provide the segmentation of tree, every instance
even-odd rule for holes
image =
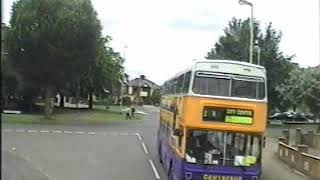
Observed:
[[[83,87],[87,90],[85,90],[89,96],[89,108],[91,109],[93,105],[93,94],[97,95],[101,95],[105,94],[104,89],[112,89],[112,86],[116,85],[121,77],[120,73],[123,68],[122,66],[123,60],[119,53],[115,52],[109,45],[111,38],[107,36],[99,39],[99,45],[97,49],[97,54],[95,63],[91,64],[86,74],[82,77],[84,82]]]
[[[286,108],[288,102],[283,100],[279,98],[279,93],[275,88],[282,83],[289,77],[289,73],[295,65],[289,62],[294,56],[286,57],[279,49],[279,44],[281,40],[281,32],[278,32],[273,28],[271,23],[267,26],[263,34],[260,28],[259,22],[255,21],[254,24],[254,37],[258,42],[259,46],[261,50],[261,65],[265,67],[267,71],[268,97],[269,102],[269,106],[271,110],[280,109]],[[241,61],[248,61],[249,57],[250,23],[249,19],[244,20],[233,18],[228,25],[224,30],[224,35],[221,36],[218,41],[214,46],[208,53],[206,57],[208,59],[225,59]],[[253,58],[253,63],[256,63],[256,53],[254,53]]]
[[[303,82],[301,90],[302,96],[306,105],[308,106],[309,110],[313,113],[319,118],[320,118],[320,110],[319,112],[320,106],[320,66],[318,66],[318,67],[306,69],[304,72]]]
[[[57,88],[65,88],[67,83],[75,83],[80,84],[80,78],[83,72],[86,72],[90,64],[94,63],[98,41],[101,35],[101,28],[100,23],[90,1],[88,0],[70,0],[66,1],[62,0],[19,0],[13,3],[10,24],[11,27],[6,38],[6,41],[10,62],[17,72],[22,76],[23,80],[36,87],[41,87],[45,93],[45,114],[48,118],[52,112],[51,96],[52,97]]]
[[[297,67],[298,68],[293,69],[289,74],[289,78],[284,80],[284,82],[275,88],[277,92],[278,90],[280,98],[284,101],[289,102],[289,105],[293,107],[293,111],[295,112],[298,105],[302,103],[304,97],[303,92],[304,91],[303,87],[305,86],[302,84],[306,81],[305,77],[303,70]]]
[[[284,81],[284,83],[277,87],[277,91],[279,91],[281,98],[289,101],[292,106],[295,112],[297,106],[304,104],[308,107],[311,112],[317,116],[320,115],[319,111],[320,107],[320,68],[318,67],[305,69],[297,67],[290,72],[290,77]]]
[[[161,97],[160,90],[154,90],[151,96],[151,102],[155,105],[156,104],[160,104]]]

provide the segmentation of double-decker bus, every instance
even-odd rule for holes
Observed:
[[[244,62],[225,60],[204,60],[194,62],[191,68],[186,69],[164,83],[161,101],[160,118],[157,141],[159,159],[168,175],[168,179],[181,180],[255,180],[260,179],[261,171],[261,163],[262,151],[264,143],[264,133],[266,128],[267,102],[266,72],[264,67]]]

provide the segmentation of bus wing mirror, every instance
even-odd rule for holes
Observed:
[[[173,133],[174,136],[182,136],[183,134],[183,132],[179,129],[175,129]]]

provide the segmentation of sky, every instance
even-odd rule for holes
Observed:
[[[223,30],[231,19],[233,17],[244,19],[250,17],[250,6],[238,5],[238,0],[161,0],[156,1],[152,0],[92,0],[92,4],[96,10],[103,27],[103,35],[108,35],[112,37],[112,41],[111,46],[122,55],[126,59],[124,64],[125,72],[129,74],[130,79],[136,78],[142,73],[149,79],[160,85],[166,80],[178,72],[191,65],[195,59],[202,59],[218,40],[219,36],[223,35]],[[271,21],[274,28],[283,33],[280,49],[286,55],[296,55],[296,58],[292,61],[298,63],[302,67],[312,67],[320,64],[320,47],[319,43],[320,25],[319,0],[309,0],[305,1],[297,0],[250,0],[254,5],[254,16],[261,24],[263,28]],[[14,0],[2,0],[2,22],[8,23],[10,16],[11,6]]]

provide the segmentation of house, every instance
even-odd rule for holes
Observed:
[[[128,82],[128,86],[127,95],[125,95],[131,99],[131,102],[133,102],[137,104],[151,104],[151,98],[152,94],[156,91],[160,91],[161,89],[161,87],[155,83],[150,80],[146,79],[147,78],[143,75],[139,75],[141,76],[138,78],[136,78]]]

